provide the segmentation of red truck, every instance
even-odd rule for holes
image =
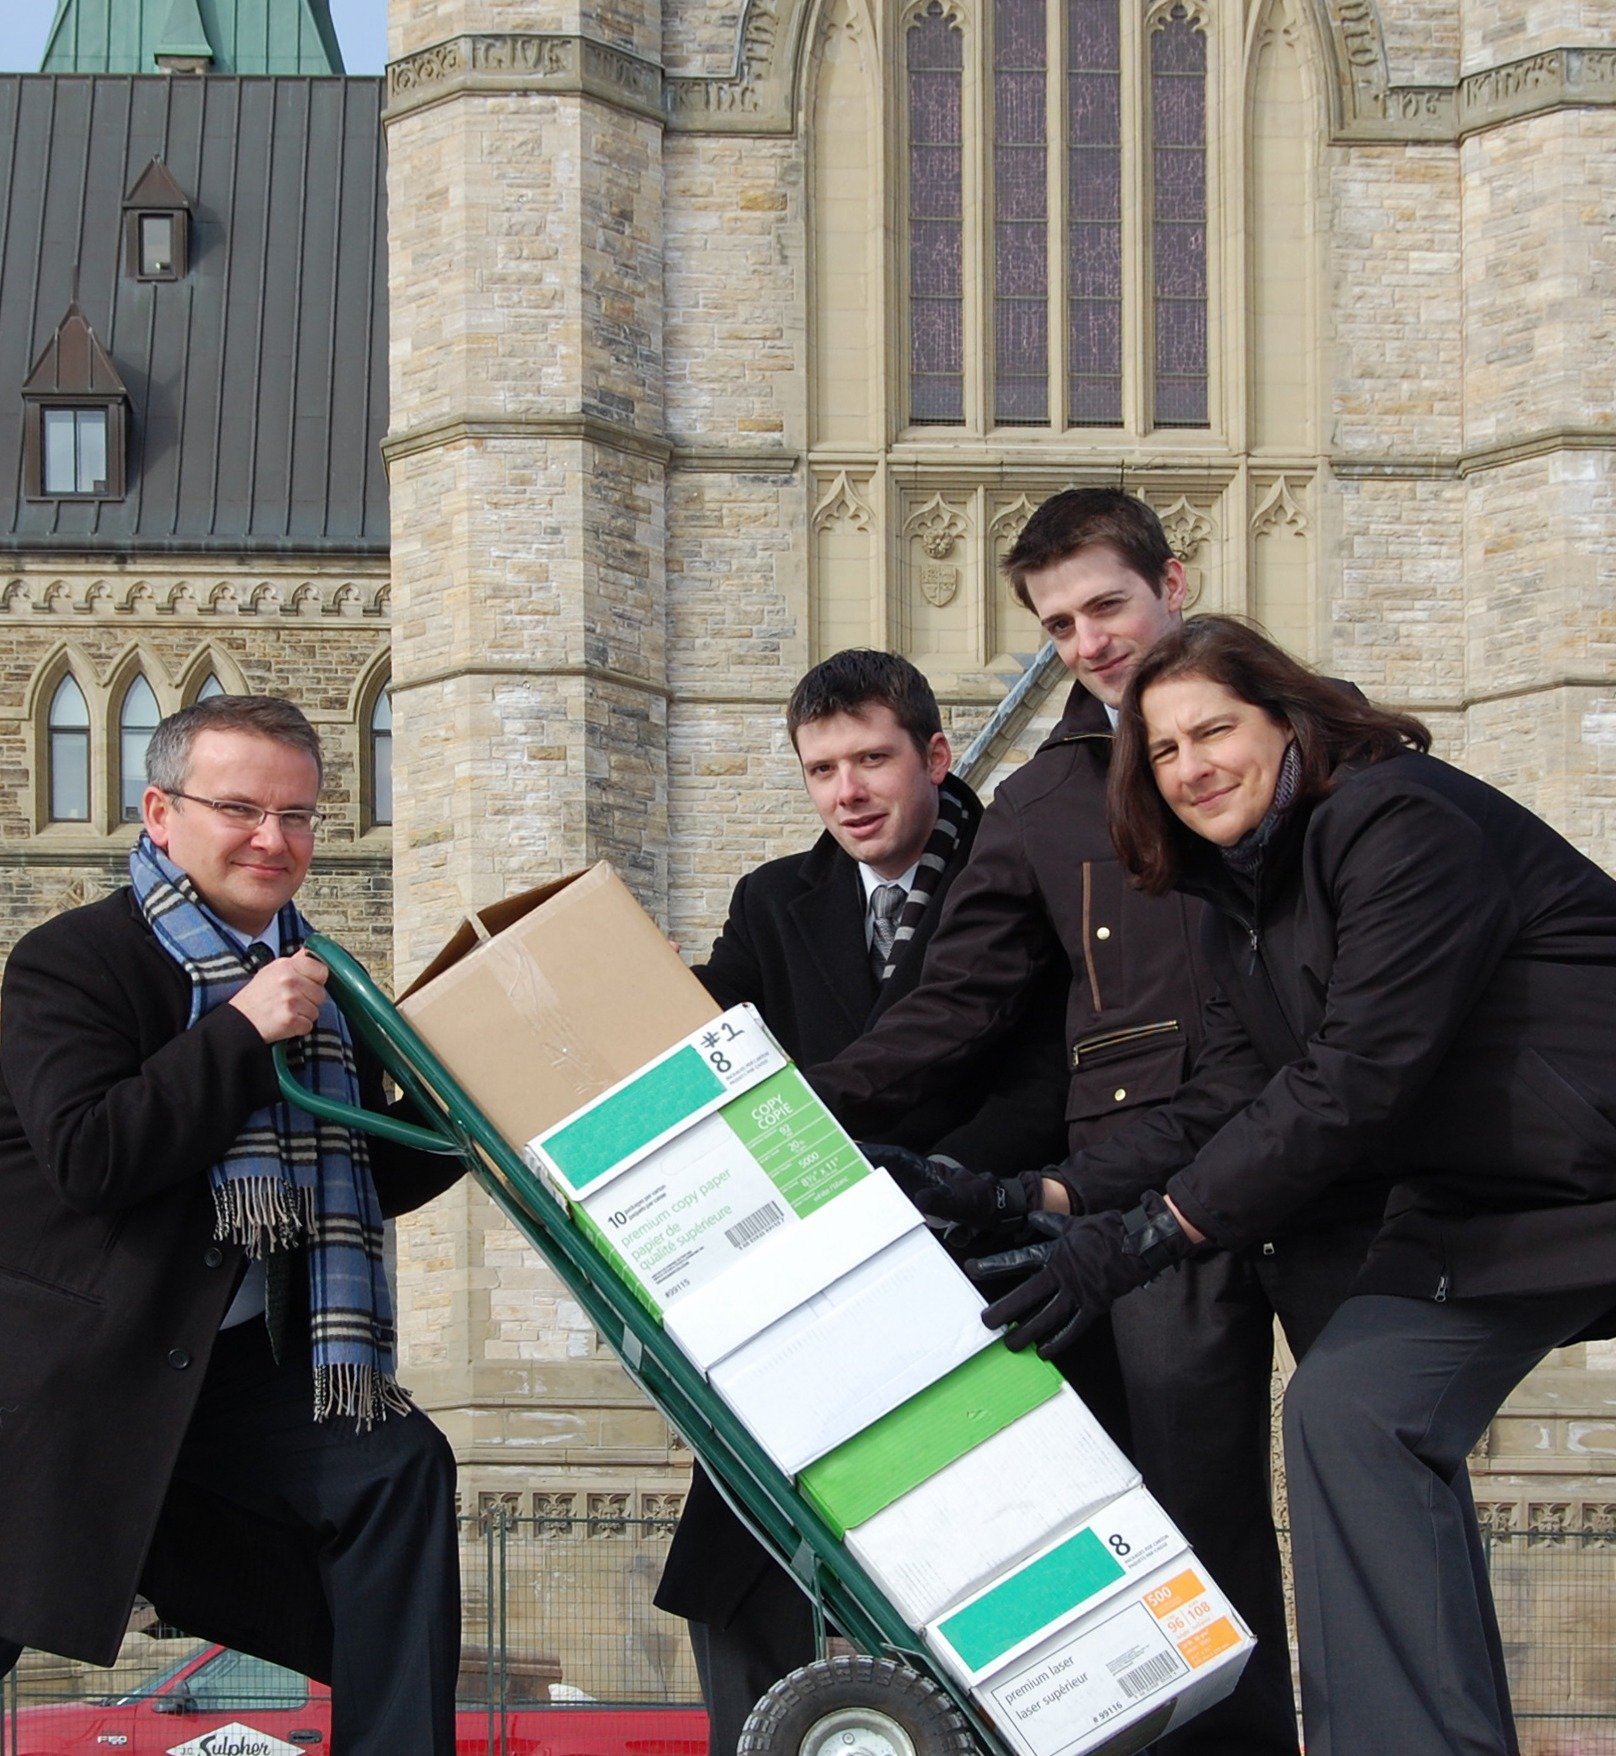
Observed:
[[[313,1750],[331,1756],[330,1689],[282,1667],[213,1644],[200,1648],[129,1694],[103,1704],[81,1701],[23,1706],[7,1717],[0,1708],[0,1751],[17,1756],[106,1756],[115,1750],[129,1756],[297,1756]],[[526,1691],[542,1698],[519,1702],[522,1690],[507,1688],[503,1707],[463,1703],[457,1710],[456,1756],[707,1756],[707,1720],[701,1708],[678,1704],[609,1704],[583,1699],[550,1700],[548,1684]]]

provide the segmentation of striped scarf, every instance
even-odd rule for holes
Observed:
[[[909,942],[913,939],[935,896],[939,879],[956,855],[968,814],[966,796],[953,774],[945,775],[939,789],[937,822],[919,861],[915,879],[909,890],[880,979],[883,983],[892,976]]]
[[[314,1419],[350,1415],[362,1428],[410,1406],[395,1380],[393,1320],[382,1260],[383,1226],[365,1138],[279,1099],[250,1116],[224,1157],[209,1173],[216,1211],[215,1238],[240,1244],[251,1259],[302,1246],[306,1258],[314,1377]],[[130,856],[130,876],[136,899],[161,948],[185,970],[191,984],[190,1025],[237,993],[254,973],[241,944],[209,911],[189,877],[142,834]],[[328,998],[311,1033],[285,1044],[289,1064],[314,1093],[358,1107],[360,1099],[352,1042],[345,1019]],[[290,901],[278,916],[283,953],[298,949],[310,928]]]

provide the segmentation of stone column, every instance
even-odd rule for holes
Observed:
[[[1458,103],[1461,135],[1465,320],[1465,573],[1470,765],[1539,811],[1608,869],[1616,855],[1616,474],[1616,364],[1608,342],[1616,323],[1616,110],[1608,102],[1616,77],[1616,9],[1519,8],[1503,0],[1466,0]]]
[[[662,294],[661,14],[654,0],[391,0],[387,121],[391,329],[391,430],[387,445],[392,512],[396,973],[406,983],[471,906],[609,857],[652,911],[665,912],[667,811]],[[461,1458],[469,1502],[509,1481],[519,1489],[604,1467],[612,1478],[666,1461],[667,1425],[641,1402],[553,1279],[478,1191],[468,1185],[399,1229],[407,1382],[443,1420]]]

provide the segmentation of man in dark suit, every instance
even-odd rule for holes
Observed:
[[[738,881],[725,925],[697,976],[721,1005],[752,1002],[791,1057],[807,1065],[828,1058],[858,1038],[916,979],[946,896],[969,851],[982,810],[969,788],[949,773],[951,754],[932,689],[915,666],[896,654],[851,649],[831,657],[802,678],[788,703],[787,722],[809,795],[826,828],[808,852],[765,863]],[[658,1606],[687,1618],[712,1726],[710,1756],[733,1756],[741,1727],[754,1702],[780,1677],[815,1657],[815,1633],[809,1601],[743,1528],[698,1466],[657,1597]],[[1028,1021],[972,1079],[887,1131],[888,1138],[1008,1172],[1046,1162],[1064,1140],[1065,1069],[1059,1034],[1067,975],[1062,970],[1031,999]],[[1090,1351],[1103,1372],[1107,1336]]]
[[[347,1756],[452,1756],[459,1627],[453,1459],[445,1440],[395,1382],[391,1306],[380,1256],[383,1216],[421,1204],[455,1179],[459,1162],[415,1154],[314,1119],[280,1099],[271,1046],[282,1042],[305,1085],[339,1101],[381,1107],[380,1068],[353,1044],[325,989],[326,969],[301,947],[308,926],[293,905],[314,853],[322,762],[317,734],[296,707],[269,697],[214,697],[165,720],[150,741],[142,836],[130,856],[130,886],[26,934],[8,960],[0,1009],[0,1629],[0,1675],[25,1644],[107,1665],[114,1660],[137,1589],[173,1624],[331,1681],[334,1741]]]

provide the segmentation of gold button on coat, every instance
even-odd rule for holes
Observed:
[[[1127,1096],[1127,1092],[1125,1088],[1117,1088],[1114,1092],[1113,1096],[1115,1102],[1121,1102],[1125,1100]]]

